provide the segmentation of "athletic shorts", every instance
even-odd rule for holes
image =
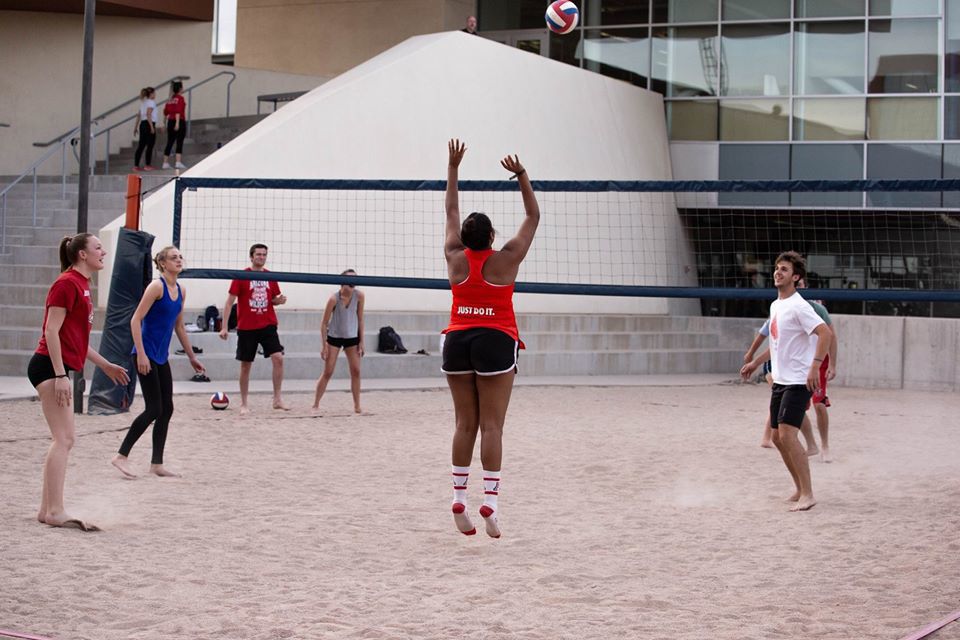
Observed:
[[[475,373],[479,375],[492,376],[518,370],[517,362],[519,346],[519,342],[500,330],[483,327],[449,332],[442,337],[442,372],[449,375],[457,375]]]
[[[349,338],[341,338],[333,337],[328,335],[326,341],[328,345],[339,348],[344,348],[355,347],[359,345],[360,339],[359,337]]]
[[[768,360],[763,363],[761,373],[762,376],[766,376],[767,374],[772,373],[772,360]]]
[[[826,354],[819,370],[819,381],[820,385],[819,389],[812,394],[811,405],[816,404],[822,404],[826,407],[830,407],[831,403],[827,395],[827,371],[829,367],[829,355]]]
[[[28,379],[35,388],[44,381],[57,377],[49,355],[45,355],[34,353],[28,364],[27,373]],[[65,366],[65,372],[69,373],[73,370],[69,367]]]
[[[263,347],[263,356],[268,358],[275,353],[283,353],[284,349],[279,340],[276,325],[269,325],[260,329],[252,330],[237,330],[238,341],[236,355],[236,359],[243,362],[253,362],[257,354],[258,345]]]
[[[797,428],[801,426],[812,394],[805,385],[783,385],[775,383],[772,386],[770,409],[771,426],[775,429],[781,424],[793,426]]]

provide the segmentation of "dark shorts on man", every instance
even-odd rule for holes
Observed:
[[[783,385],[775,383],[772,386],[770,409],[771,426],[775,429],[781,424],[800,428],[812,394],[805,385]]]
[[[32,385],[36,388],[43,382],[56,377],[56,373],[52,364],[52,361],[49,355],[45,355],[34,353],[28,364],[27,373],[28,378]],[[65,372],[70,373],[72,369],[65,366]]]
[[[237,330],[238,340],[237,344],[236,359],[243,362],[254,362],[258,346],[262,346],[264,358],[268,358],[275,353],[283,353],[284,349],[278,338],[277,325],[269,325],[260,329],[250,330]]]
[[[360,339],[359,337],[349,338],[341,338],[333,337],[328,335],[326,342],[331,346],[339,348],[344,348],[355,347],[359,345]]]
[[[474,374],[488,376],[497,375],[517,370],[519,343],[504,332],[496,329],[482,327],[448,332],[444,337],[442,351],[442,372],[449,375]]]

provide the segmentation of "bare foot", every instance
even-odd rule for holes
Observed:
[[[805,511],[809,510],[816,505],[816,501],[812,495],[810,496],[803,496],[798,500],[797,504],[793,506],[790,510],[792,512]]]
[[[285,405],[284,405],[282,401],[274,401],[273,404],[273,409],[276,410],[288,411],[291,409]]]
[[[243,416],[249,415],[252,411],[245,405],[241,405],[240,410],[240,415]]]
[[[773,444],[772,440],[770,440],[764,439],[763,441],[762,439],[760,446],[763,448],[774,448],[774,444]]]
[[[45,523],[46,514],[42,511],[39,511],[37,517],[38,522],[43,523]]]
[[[151,464],[150,469],[150,473],[156,475],[160,477],[181,477],[180,475],[172,472],[168,470],[161,464]]]
[[[363,413],[362,410],[359,406],[355,406],[354,411],[357,414],[361,414]]]
[[[832,458],[828,448],[824,447],[821,451],[820,458],[821,462],[826,463],[832,463]]]
[[[123,479],[136,479],[137,475],[130,470],[127,466],[128,458],[118,453],[111,459],[111,464],[123,474]]]
[[[820,452],[819,448],[815,445],[807,448],[806,454],[809,458],[815,456],[820,453]]]
[[[796,490],[793,494],[786,499],[787,502],[796,502],[799,500],[801,495],[799,490]]]

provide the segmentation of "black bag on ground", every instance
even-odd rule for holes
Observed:
[[[383,353],[400,354],[407,353],[407,349],[403,345],[401,338],[391,326],[381,327],[379,331],[378,348],[378,352]]]

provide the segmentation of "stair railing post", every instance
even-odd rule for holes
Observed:
[[[66,142],[61,140],[61,199],[66,199]]]
[[[109,174],[109,170],[110,144],[110,128],[106,132],[106,144],[105,161],[104,174],[107,175]]]
[[[6,231],[6,193],[2,193],[2,213],[0,213],[0,219],[2,219],[2,223],[0,223],[0,253],[6,253],[5,237]]]
[[[33,201],[32,206],[33,222],[33,226],[36,227],[37,223],[37,169],[35,166],[32,172],[33,188]]]

